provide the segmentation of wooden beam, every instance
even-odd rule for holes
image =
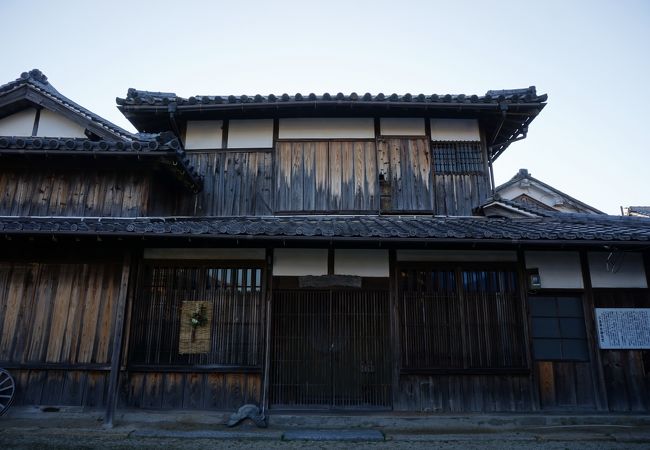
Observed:
[[[122,351],[123,347],[124,321],[126,306],[128,296],[131,262],[131,254],[128,250],[124,256],[122,269],[122,273],[120,286],[114,319],[113,334],[113,345],[111,359],[111,369],[109,377],[109,385],[107,395],[107,403],[104,421],[104,427],[113,428],[113,419],[115,411],[119,389],[119,381]]]

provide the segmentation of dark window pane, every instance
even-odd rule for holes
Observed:
[[[560,318],[560,326],[561,336],[564,338],[586,338],[586,331],[584,321],[584,319],[580,318]]]
[[[558,312],[559,316],[568,317],[583,317],[582,300],[578,297],[557,297]]]
[[[585,361],[589,360],[587,341],[583,339],[566,339],[562,341],[563,353],[564,359],[571,360],[580,360]]]
[[[539,337],[544,338],[559,338],[561,337],[559,325],[557,319],[553,318],[532,318],[532,336],[535,338]]]
[[[533,339],[533,350],[535,359],[539,360],[562,359],[562,340],[558,339]]]
[[[529,300],[530,307],[530,311],[532,316],[543,316],[556,317],[557,315],[556,302],[555,298],[549,297],[531,297]]]

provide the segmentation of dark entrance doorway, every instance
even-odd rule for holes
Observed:
[[[274,291],[272,311],[272,335],[270,399],[271,407],[282,408],[300,407],[326,409],[388,409],[392,408],[391,385],[390,323],[389,292],[382,291],[292,290],[288,291]]]

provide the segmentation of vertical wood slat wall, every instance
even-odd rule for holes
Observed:
[[[443,215],[467,215],[488,195],[487,174],[479,173],[437,174],[433,169],[430,145],[427,138],[387,138],[377,140],[336,141],[278,141],[275,150],[266,149],[241,151],[225,150],[191,152],[186,155],[192,165],[204,176],[204,189],[197,194],[186,192],[160,174],[138,170],[101,170],[85,167],[73,168],[4,169],[0,174],[0,213],[4,215],[29,216],[87,216],[124,217],[147,216],[213,216],[270,215],[276,212],[340,212],[349,211],[375,213],[379,212],[420,211]],[[388,201],[380,204],[383,193]]]
[[[379,204],[379,196],[377,192],[377,158],[374,141],[336,141],[284,142],[277,142],[275,160],[275,185],[276,195],[275,208],[276,212],[308,211],[377,211]]]
[[[598,350],[601,356],[608,405],[609,411],[650,411],[650,350]],[[595,308],[650,308],[650,289],[593,289],[594,303]]]
[[[120,285],[121,263],[2,263],[0,267],[0,297],[4,300],[0,308],[0,367],[9,367],[17,382],[16,404],[45,404],[87,406],[104,406],[111,355],[111,344],[114,308]]]
[[[47,168],[4,168],[0,173],[0,214],[16,216],[85,216],[130,217],[146,215],[151,178],[148,174],[135,170],[114,170]]]

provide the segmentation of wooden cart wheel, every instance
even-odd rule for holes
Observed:
[[[4,414],[8,409],[13,401],[15,390],[15,383],[9,372],[1,368],[0,369],[0,416]]]

